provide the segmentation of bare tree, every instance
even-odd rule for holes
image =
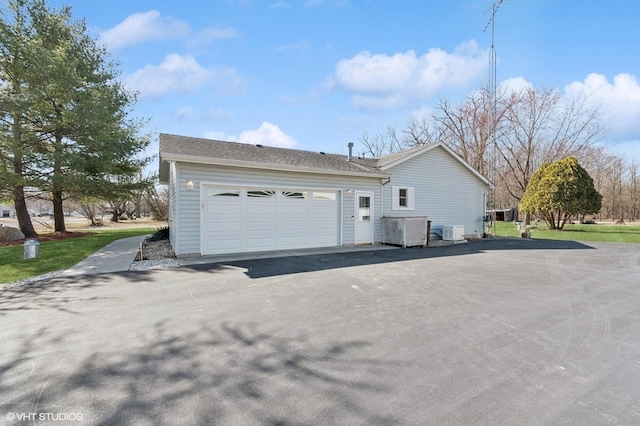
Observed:
[[[375,158],[379,157],[383,155],[403,150],[402,149],[402,142],[395,127],[391,126],[388,126],[385,131],[378,131],[372,134],[366,131],[364,131],[360,139],[360,143],[366,148],[368,154]]]
[[[438,123],[431,114],[421,114],[419,115],[413,115],[408,119],[403,128],[399,130],[394,126],[388,126],[385,131],[381,131],[371,134],[365,131],[362,135],[360,142],[366,149],[368,154],[376,158],[388,154],[428,144],[442,140],[443,133]]]
[[[627,189],[629,195],[628,204],[628,217],[630,221],[637,221],[639,217],[640,211],[640,177],[638,171],[638,163],[634,160],[632,160],[628,167],[629,171],[629,180],[628,184]]]
[[[588,156],[590,152],[601,140],[605,132],[598,107],[590,104],[588,98],[581,95],[570,97],[564,96],[554,89],[538,90],[534,88],[527,88],[512,94],[512,100],[505,112],[502,130],[499,136],[497,146],[500,157],[500,163],[497,171],[508,192],[516,201],[520,201],[532,175],[545,162],[552,162],[570,156],[575,156],[580,160]]]
[[[402,144],[405,149],[431,144],[443,140],[444,134],[443,129],[435,117],[431,114],[424,113],[419,115],[412,115],[407,121],[404,128],[401,131],[403,135]]]
[[[494,98],[486,88],[468,95],[464,102],[458,105],[453,105],[446,101],[441,101],[439,107],[439,115],[435,117],[442,132],[443,140],[452,148],[466,161],[483,175],[489,176],[492,158],[492,142],[494,137],[502,132],[502,122],[512,100],[503,93],[499,94]]]
[[[99,204],[91,200],[85,200],[78,203],[77,206],[78,212],[84,217],[90,221],[90,226],[95,227],[101,225],[97,218],[99,212],[101,208]]]
[[[494,95],[486,88],[473,92],[460,104],[454,104],[442,99],[434,114],[424,114],[411,117],[399,132],[394,126],[374,134],[364,133],[361,141],[373,157],[442,140],[479,172],[494,182],[494,207],[511,207],[519,203],[534,172],[545,162],[552,162],[574,155],[590,173],[598,169],[594,179],[596,188],[606,197],[603,206],[608,206],[606,199],[619,203],[620,191],[615,197],[602,189],[608,185],[611,174],[607,174],[608,165],[602,161],[604,149],[599,145],[607,131],[603,124],[601,107],[593,103],[589,97],[582,95],[571,96],[563,94],[555,89],[539,89],[530,87],[517,91],[502,90]],[[633,212],[631,193],[638,199],[637,191],[629,190],[629,212]]]
[[[166,221],[168,218],[169,192],[166,185],[157,190],[155,187],[150,188],[145,194],[145,201],[154,219],[159,220]]]

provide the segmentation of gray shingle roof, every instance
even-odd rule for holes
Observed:
[[[355,157],[350,161],[343,155],[263,146],[166,134],[160,134],[160,182],[167,182],[169,175],[169,166],[167,160],[208,163],[213,164],[283,170],[292,170],[313,173],[324,173],[381,177],[389,177],[387,170],[425,151],[441,148],[483,182],[490,184],[488,180],[445,145],[441,143],[420,146],[404,151],[394,153],[377,158],[361,158]]]
[[[233,142],[226,142],[207,139],[165,134],[160,134],[160,156],[162,160],[173,156],[190,157],[214,160],[225,160],[258,163],[264,165],[280,166],[288,168],[293,167],[303,169],[322,170],[351,173],[364,173],[384,176],[385,172],[378,169],[375,159],[360,160],[356,158],[349,162],[346,155],[342,155],[272,147]]]

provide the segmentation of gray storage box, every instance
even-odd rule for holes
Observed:
[[[383,239],[382,244],[398,245],[404,247],[427,246],[429,233],[427,217],[382,217]]]

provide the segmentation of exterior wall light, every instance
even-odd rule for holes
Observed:
[[[187,190],[192,191],[194,188],[194,182],[192,180],[188,180],[186,184]]]

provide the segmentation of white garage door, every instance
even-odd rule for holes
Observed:
[[[205,186],[203,192],[202,215],[202,254],[215,254],[335,246],[339,245],[339,197],[337,191],[327,190],[286,190],[278,189]]]

